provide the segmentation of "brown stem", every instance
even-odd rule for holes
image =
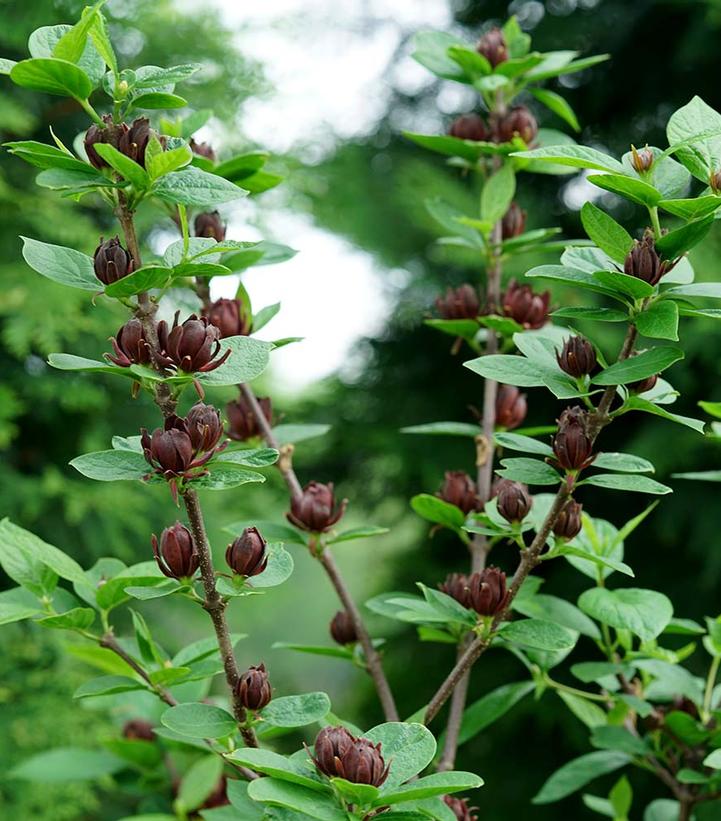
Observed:
[[[319,559],[326,572],[344,607],[351,617],[353,621],[359,641],[363,649],[367,669],[374,682],[385,717],[387,721],[399,721],[399,716],[392,693],[382,667],[381,659],[374,646],[363,621],[362,616],[341,575],[329,548],[324,548],[320,554]]]
[[[600,432],[602,428],[610,422],[609,410],[617,391],[617,386],[608,386],[604,391],[595,412],[590,416],[589,433],[594,441]],[[632,352],[637,336],[637,331],[636,326],[630,325],[627,332],[622,348],[618,356],[617,361],[623,361],[629,358]]]
[[[254,731],[246,726],[247,720],[246,711],[237,694],[239,674],[229,630],[225,614],[226,602],[216,589],[216,577],[212,559],[211,550],[206,531],[202,512],[196,490],[188,489],[182,494],[189,520],[191,529],[200,557],[200,573],[205,594],[204,607],[211,617],[216,636],[225,673],[226,682],[231,693],[233,712],[238,723],[245,743],[250,747],[257,747],[258,743]]]
[[[690,821],[695,803],[693,796],[684,795],[679,802],[680,806],[679,811],[679,821]]]
[[[454,768],[463,716],[465,709],[470,679],[470,669],[461,676],[455,687],[451,698],[447,722],[445,741],[442,754],[437,766],[437,771],[449,771]],[[460,659],[464,649],[460,645],[457,658]]]

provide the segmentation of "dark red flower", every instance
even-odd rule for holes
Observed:
[[[270,702],[272,697],[272,691],[267,672],[263,663],[257,666],[252,666],[239,677],[236,689],[236,693],[243,707],[252,711],[259,711]]]
[[[244,397],[240,395],[237,399],[230,402],[226,405],[226,415],[228,419],[229,427],[227,433],[230,438],[240,442],[262,434],[252,409]],[[267,397],[258,397],[257,401],[268,424],[272,426],[272,406],[271,399]]]
[[[575,406],[564,410],[559,418],[557,431],[553,439],[553,449],[556,460],[560,466],[566,470],[576,471],[587,467],[593,460],[593,443],[587,432],[587,414],[582,408]]]
[[[482,118],[475,114],[465,114],[458,117],[451,125],[448,132],[450,136],[460,139],[480,142],[489,140],[490,133],[486,124]]]
[[[252,327],[252,318],[241,301],[237,299],[220,298],[211,305],[206,315],[209,322],[219,330],[221,338],[249,334]]]
[[[94,268],[96,276],[103,284],[108,285],[113,283],[133,272],[135,268],[134,260],[126,249],[121,244],[118,236],[106,241],[101,237],[100,242],[94,253]]]
[[[442,319],[476,319],[480,312],[480,302],[476,289],[469,284],[464,284],[456,288],[448,288],[444,296],[436,298],[435,305]]]
[[[566,373],[575,378],[579,378],[583,376],[592,374],[597,364],[596,352],[592,344],[582,336],[570,336],[564,343],[561,349],[556,356],[559,367]]]
[[[535,293],[529,285],[519,285],[513,278],[509,283],[502,299],[503,313],[527,329],[537,329],[543,327],[547,321],[550,298],[550,291],[541,294]]]
[[[248,527],[228,546],[225,556],[226,563],[235,574],[247,577],[258,575],[266,569],[268,561],[266,550],[266,542],[256,527]]]
[[[214,150],[210,144],[206,142],[202,142],[200,143],[196,142],[194,138],[191,138],[189,142],[189,146],[194,154],[205,158],[215,163],[216,155]]]
[[[97,152],[94,147],[98,144],[110,144],[117,149],[122,132],[122,127],[114,124],[112,115],[106,113],[102,118],[103,124],[93,124],[86,133],[84,140],[84,146],[89,162],[98,170],[109,167],[105,161]]]
[[[490,566],[479,572],[472,574],[468,580],[469,589],[468,598],[468,606],[482,616],[494,616],[502,612],[507,605],[510,593],[506,586],[506,575],[496,567]]]
[[[191,407],[185,418],[185,426],[190,437],[195,452],[200,453],[214,450],[218,444],[223,434],[223,428],[219,411],[213,406],[198,402]]]
[[[193,576],[199,567],[200,557],[194,540],[190,530],[178,521],[172,526],[164,529],[159,542],[154,533],[151,541],[155,558],[158,565],[163,574],[173,579],[189,578]]]
[[[122,125],[122,132],[118,141],[117,147],[119,151],[140,165],[145,167],[145,154],[148,143],[153,133],[151,130],[148,118],[144,117],[139,117],[134,120],[129,127],[125,124]]]
[[[476,807],[469,807],[467,799],[463,799],[450,795],[445,795],[443,798],[444,802],[449,806],[458,821],[478,821],[478,817],[475,813]]]
[[[519,482],[508,481],[499,487],[497,497],[497,508],[500,515],[510,523],[517,523],[523,520],[530,511],[533,503],[533,498],[529,495],[527,487]]]
[[[358,639],[355,624],[351,615],[345,610],[341,610],[336,613],[330,623],[330,634],[334,641],[341,645],[345,645],[357,642]]]
[[[676,264],[672,261],[666,261],[662,260],[656,249],[654,233],[647,228],[641,240],[635,240],[631,249],[626,256],[624,264],[624,272],[628,275],[638,278],[653,286],[657,284],[663,276],[671,270]]]
[[[482,504],[477,494],[476,484],[470,476],[462,471],[446,471],[444,477],[444,481],[437,496],[450,504],[455,505],[465,514],[482,509]]]
[[[499,142],[510,142],[515,136],[519,136],[527,145],[531,145],[535,139],[538,133],[538,125],[536,119],[525,106],[518,106],[513,108],[496,123],[496,136]]]
[[[658,380],[659,376],[657,373],[638,381],[626,384],[626,388],[634,394],[640,394],[648,392],[654,388]]]
[[[187,373],[212,371],[222,365],[230,355],[230,348],[218,357],[221,348],[219,330],[204,317],[199,318],[193,313],[180,325],[178,321],[180,312],[176,312],[173,327],[169,329],[165,320],[158,322],[158,338],[162,353],[161,360],[166,367],[183,371]]]
[[[195,229],[195,236],[215,239],[217,242],[221,242],[225,239],[226,227],[221,219],[218,211],[200,213],[196,216],[194,225]]]
[[[519,236],[524,232],[527,213],[515,201],[512,202],[502,219],[502,239],[507,240]]]
[[[340,777],[352,782],[380,787],[385,781],[389,772],[389,767],[384,760],[381,750],[381,743],[373,744],[369,739],[353,736],[341,727],[325,727],[319,734],[315,741],[313,760],[318,770],[329,777]]]
[[[125,723],[122,730],[122,734],[125,739],[147,741],[151,742],[155,740],[156,736],[154,732],[153,724],[148,721],[141,719],[131,719]]]
[[[582,528],[582,506],[583,505],[570,498],[561,511],[553,527],[554,534],[559,538],[570,540],[579,534]]]
[[[114,364],[121,367],[129,367],[133,364],[145,365],[151,362],[150,346],[145,338],[143,326],[140,320],[136,318],[130,318],[118,331],[115,337],[110,339],[115,355],[104,354],[105,358]]]
[[[300,496],[293,496],[291,500],[291,510],[286,515],[289,521],[298,528],[312,532],[326,532],[336,524],[344,514],[348,502],[346,498],[336,507],[333,483],[324,484],[316,481],[312,481],[304,487]]]
[[[524,422],[527,411],[527,403],[526,394],[522,394],[517,387],[509,385],[501,384],[498,386],[495,409],[495,422],[496,426],[508,430],[514,429]]]
[[[484,56],[493,68],[508,59],[508,51],[504,36],[501,30],[497,27],[493,27],[481,37],[476,47],[477,52]]]
[[[443,583],[439,585],[439,590],[457,601],[465,607],[470,607],[469,596],[469,580],[467,574],[457,573],[452,573],[448,575]]]

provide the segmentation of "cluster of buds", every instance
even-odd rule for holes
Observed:
[[[544,326],[547,320],[550,300],[550,292],[535,293],[529,285],[520,285],[513,278],[509,283],[501,300],[501,305],[504,315],[510,318],[527,329],[538,329]]]
[[[189,373],[199,372],[204,373],[214,370],[222,365],[230,355],[230,348],[218,357],[221,347],[220,342],[221,334],[218,328],[205,317],[198,317],[192,313],[184,322],[179,323],[179,310],[175,315],[173,325],[169,328],[164,319],[158,323],[157,330],[160,349],[159,360],[164,367]]]
[[[509,480],[501,480],[496,487],[497,510],[504,519],[512,524],[521,522],[531,510],[533,500],[524,484]]]
[[[558,427],[553,439],[552,445],[555,459],[559,466],[568,471],[579,471],[590,465],[594,458],[592,440],[588,433],[587,424],[587,414],[581,407],[575,406],[564,410],[558,420]]]
[[[527,213],[515,201],[512,202],[502,219],[501,223],[502,239],[505,240],[516,237],[522,234],[525,228]]]
[[[286,514],[287,518],[292,524],[300,529],[314,533],[328,532],[340,519],[346,510],[348,500],[344,499],[337,505],[335,500],[333,483],[324,484],[316,481],[311,481],[305,486],[300,494],[291,497],[291,510]]]
[[[163,428],[156,428],[151,435],[146,429],[141,429],[141,443],[145,457],[155,472],[171,483],[171,489],[175,498],[177,492],[177,480],[185,478],[191,479],[204,474],[203,467],[215,454],[224,448],[226,443],[219,444],[223,433],[223,428],[219,412],[213,407],[199,402],[192,407],[184,419],[174,415],[167,418]]]
[[[457,507],[466,515],[483,507],[478,494],[476,484],[470,476],[462,471],[445,471],[443,484],[436,495],[444,501]]]
[[[252,666],[239,677],[236,687],[236,696],[244,708],[253,712],[263,709],[272,699],[272,689],[265,666],[261,663],[257,666]]]
[[[211,212],[207,212],[201,213],[196,216],[194,225],[196,237],[212,238],[221,243],[225,239],[226,227],[220,217],[218,210]]]
[[[479,315],[481,307],[477,290],[471,284],[464,284],[456,288],[448,288],[444,296],[439,296],[434,303],[441,318],[450,320],[461,319],[476,319]]]
[[[657,284],[665,274],[669,272],[675,265],[675,261],[662,260],[656,249],[653,230],[647,229],[641,240],[635,240],[624,261],[624,272],[628,275],[638,278],[653,286]]]
[[[344,728],[339,726],[329,726],[322,729],[316,738],[311,758],[318,771],[329,778],[339,777],[354,783],[380,787],[388,777],[389,765],[384,760],[380,743],[375,744],[366,738],[354,736]]]
[[[268,561],[266,549],[266,541],[256,527],[248,527],[227,547],[225,558],[227,564],[233,573],[247,578],[258,575],[266,569]]]
[[[122,245],[118,236],[107,240],[101,239],[94,253],[94,270],[97,277],[103,284],[109,285],[132,273],[135,269],[135,263],[131,255]]]
[[[145,155],[148,143],[155,132],[151,129],[149,120],[145,117],[136,118],[129,127],[126,123],[114,124],[111,115],[103,115],[103,124],[97,124],[90,127],[86,133],[84,140],[84,146],[88,159],[93,166],[100,170],[109,166],[95,150],[95,144],[109,144],[138,164],[145,167]],[[159,137],[162,146],[165,142],[163,137]]]
[[[501,384],[498,387],[495,406],[495,426],[510,431],[523,423],[527,413],[527,403],[526,394],[522,394],[516,386]]]
[[[478,817],[475,813],[476,807],[469,807],[467,799],[458,798],[451,795],[446,795],[442,798],[446,804],[454,814],[457,821],[478,821]]]
[[[582,505],[574,500],[569,498],[559,514],[553,527],[553,533],[558,538],[566,540],[570,540],[576,537],[580,532],[582,528]]]
[[[337,612],[331,621],[329,627],[331,636],[335,642],[341,645],[355,644],[358,640],[355,623],[351,615],[345,610]]]
[[[144,329],[141,321],[136,318],[131,318],[120,328],[115,337],[110,338],[115,355],[103,354],[107,360],[120,367],[129,367],[134,364],[145,365],[151,363],[151,348],[145,337]]]
[[[248,402],[241,394],[237,399],[230,402],[226,405],[226,414],[229,425],[227,433],[230,438],[237,441],[245,441],[262,434],[254,413]],[[271,426],[273,417],[271,399],[267,397],[258,397],[257,401],[266,420]]]
[[[449,129],[449,135],[461,139],[475,141],[490,141],[498,143],[508,142],[519,136],[527,145],[531,145],[536,139],[538,132],[538,125],[536,119],[527,107],[521,105],[512,108],[500,116],[492,116],[488,123],[477,114],[464,114],[455,119]]]
[[[177,579],[189,579],[197,572],[200,562],[200,556],[194,539],[189,529],[179,522],[165,529],[161,533],[160,541],[153,533],[151,541],[154,556],[160,570],[167,577]]]
[[[218,329],[221,339],[240,335],[248,335],[252,327],[252,319],[245,305],[238,299],[220,298],[210,306],[205,316],[208,322]]]
[[[564,343],[561,349],[556,356],[559,367],[566,373],[576,379],[593,373],[597,365],[597,359],[594,347],[588,340],[580,336],[570,336]]]

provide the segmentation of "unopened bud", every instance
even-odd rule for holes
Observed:
[[[518,106],[513,108],[503,117],[498,122],[496,126],[496,135],[499,142],[509,142],[516,136],[520,137],[527,145],[531,145],[536,138],[538,131],[538,125],[536,119],[526,106]]]
[[[652,167],[654,160],[654,152],[647,146],[639,151],[633,145],[631,147],[632,158],[631,163],[634,169],[640,174],[647,172]]]
[[[577,406],[565,409],[558,420],[558,428],[553,440],[552,447],[558,464],[565,470],[577,471],[588,466],[593,458],[593,443],[587,432],[587,413]]]
[[[458,117],[451,125],[448,132],[450,136],[460,139],[480,142],[489,140],[490,133],[484,120],[479,116],[475,114],[465,114]]]
[[[94,268],[96,276],[104,285],[109,285],[132,273],[135,268],[134,260],[130,254],[121,244],[118,236],[107,240],[101,239],[94,253]]]
[[[470,476],[462,471],[447,471],[444,476],[444,481],[438,494],[439,498],[457,507],[465,514],[478,510],[482,507],[481,502],[477,494],[476,484]]]
[[[484,56],[493,68],[508,59],[508,49],[502,31],[497,27],[493,27],[481,37],[476,47],[477,52]]]
[[[582,505],[574,500],[570,498],[562,509],[553,527],[553,532],[556,537],[568,540],[575,538],[582,529]]]
[[[272,697],[272,691],[267,672],[263,663],[258,666],[252,666],[239,677],[236,689],[237,696],[244,708],[253,711],[259,711],[270,702]]]
[[[178,521],[172,526],[164,529],[159,540],[153,533],[151,541],[156,562],[164,575],[176,579],[193,577],[199,566],[200,557],[190,530]]]
[[[597,359],[593,345],[587,340],[580,336],[572,336],[565,340],[562,349],[556,353],[556,357],[559,367],[566,373],[575,378],[591,374],[596,369]]]
[[[266,569],[268,561],[266,550],[266,542],[256,527],[249,527],[228,546],[225,557],[227,564],[234,573],[241,576],[250,577],[260,574]]]
[[[526,213],[514,200],[502,218],[502,239],[505,240],[516,237],[522,234],[525,228],[526,220]]]
[[[471,575],[468,580],[469,588],[468,598],[469,606],[481,616],[496,616],[504,610],[508,602],[510,592],[506,585],[506,575],[497,568],[492,566]]]
[[[497,508],[500,515],[510,523],[517,523],[522,521],[530,511],[533,503],[532,497],[529,494],[526,486],[518,482],[508,481],[499,487],[497,497]]]
[[[495,427],[511,430],[523,423],[527,413],[527,403],[526,394],[522,394],[516,386],[500,384],[497,391],[495,410]]]
[[[334,641],[341,645],[351,644],[357,642],[357,634],[355,624],[350,614],[346,610],[337,611],[330,624],[330,633]]]
[[[469,284],[464,284],[456,288],[448,288],[444,296],[440,296],[435,300],[435,305],[442,319],[474,319],[478,317],[480,312],[480,302],[476,289]]]

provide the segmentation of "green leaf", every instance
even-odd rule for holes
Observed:
[[[456,771],[440,772],[425,776],[396,788],[392,791],[382,790],[380,796],[373,802],[373,806],[380,806],[391,805],[407,801],[423,799],[438,795],[450,794],[480,787],[484,782],[480,777],[472,773]]]
[[[624,273],[616,271],[597,271],[592,275],[596,280],[611,290],[635,300],[647,297],[652,295],[654,290],[652,286],[640,279]]]
[[[425,325],[441,332],[457,338],[459,337],[468,341],[474,340],[478,333],[480,319],[442,319],[433,318],[423,320]]]
[[[279,445],[294,444],[324,435],[329,432],[332,426],[325,424],[286,424],[278,424],[272,428],[273,434]]]
[[[52,26],[43,26],[32,32],[28,40],[28,50],[33,58],[52,58],[57,56],[53,53],[59,41],[74,27],[64,24]],[[104,60],[100,55],[92,42],[88,41],[78,62],[78,66],[87,74],[93,86],[97,86],[102,79],[105,72]]]
[[[194,762],[182,778],[177,795],[176,804],[184,813],[197,809],[217,787],[223,768],[223,761],[219,756],[209,755]]]
[[[73,249],[42,242],[31,238],[21,237],[23,241],[23,256],[28,265],[36,271],[47,278],[64,285],[91,291],[99,291],[103,290],[103,284],[96,278],[92,258]]]
[[[12,623],[30,618],[42,612],[38,606],[12,602],[0,601],[0,625]]]
[[[529,681],[506,684],[500,686],[466,708],[464,712],[459,737],[459,744],[463,744],[481,732],[504,715],[534,689],[534,683]]]
[[[183,735],[195,738],[221,738],[231,735],[238,728],[233,716],[225,710],[214,706],[202,703],[183,703],[165,710],[160,717],[161,723],[167,728]]]
[[[575,792],[596,778],[614,771],[627,764],[631,760],[627,754],[615,751],[598,751],[580,757],[566,764],[554,773],[545,783],[539,792],[533,799],[533,804],[543,804],[555,802]]]
[[[593,467],[623,472],[636,473],[654,472],[654,465],[649,461],[643,458],[631,454],[615,452],[604,452],[597,455],[593,463]]]
[[[389,532],[389,528],[369,525],[349,529],[341,532],[337,535],[327,540],[327,545],[336,544],[358,539],[371,537],[385,534]]]
[[[125,762],[113,755],[102,750],[73,747],[61,747],[39,753],[24,761],[8,772],[11,777],[32,782],[45,783],[62,783],[68,781],[81,781],[98,779],[117,772],[125,767]]]
[[[72,697],[78,699],[101,696],[146,689],[145,685],[135,679],[126,676],[116,675],[109,675],[91,679],[77,688]]]
[[[601,636],[600,632],[592,620],[571,603],[554,596],[542,594],[537,594],[529,597],[515,598],[512,609],[531,618],[549,621],[592,638],[600,640]]]
[[[464,46],[454,45],[447,49],[448,56],[462,68],[467,82],[476,80],[492,73],[492,68],[488,60],[480,53],[470,48]]]
[[[711,768],[717,770],[721,769],[721,749],[716,749],[708,755],[706,757],[703,761],[703,765]]]
[[[569,710],[587,727],[592,728],[606,723],[606,713],[599,705],[582,697],[560,690],[555,691]]]
[[[136,452],[124,450],[109,450],[85,454],[72,460],[69,464],[85,476],[98,481],[137,480],[141,479],[149,473],[150,468],[143,455]]]
[[[209,473],[198,477],[191,480],[191,484],[197,489],[210,490],[223,490],[235,488],[247,483],[264,482],[266,478],[261,474],[253,471],[245,470],[232,464],[224,463],[209,464]]]
[[[321,720],[329,713],[331,705],[328,696],[322,692],[312,692],[294,696],[287,696],[273,699],[260,713],[261,718],[271,726],[291,728],[306,726]]]
[[[374,743],[381,743],[383,756],[390,765],[389,775],[383,786],[383,792],[387,792],[405,782],[424,769],[432,760],[436,751],[436,742],[431,732],[423,725],[415,723],[388,722],[375,727],[363,735]]]
[[[36,182],[39,186],[54,190],[64,190],[69,193],[85,193],[101,188],[122,188],[126,183],[117,183],[93,170],[89,165],[82,170],[78,169],[54,168],[44,170],[36,178]]]
[[[412,39],[414,49],[411,56],[420,64],[441,78],[466,82],[466,77],[464,70],[448,54],[448,49],[460,45],[457,38],[445,32],[426,31],[416,33]]]
[[[608,489],[630,491],[660,495],[664,495],[672,492],[672,489],[656,481],[644,476],[631,475],[625,474],[602,474],[589,476],[578,484],[585,485],[591,485]]]
[[[604,588],[596,588],[585,591],[579,598],[578,605],[583,611],[600,622],[620,630],[628,629],[645,641],[649,641],[659,636],[673,616],[673,606],[666,596],[655,591],[636,588],[624,588],[611,591]]]
[[[616,174],[625,174],[626,169],[619,161],[608,155],[587,146],[575,145],[555,145],[519,152],[515,152],[510,156],[546,163],[557,164],[577,168],[587,168],[610,172]]]
[[[721,283],[709,282],[704,283],[699,283],[689,284],[671,288],[665,291],[663,295],[665,297],[716,298],[721,298]]]
[[[581,220],[584,228],[593,242],[614,260],[619,263],[623,263],[633,244],[633,240],[626,230],[611,217],[591,202],[586,202],[581,209]]]
[[[52,570],[58,576],[87,588],[87,579],[83,570],[77,562],[56,547],[40,539],[32,533],[12,523],[8,518],[0,520],[0,561],[10,577],[15,578],[9,566],[11,562],[16,568],[19,561],[29,567],[34,563],[39,562]],[[19,583],[24,584],[19,579],[15,579]]]
[[[13,66],[10,72],[10,77],[15,84],[29,89],[58,95],[72,97],[78,100],[85,100],[92,93],[93,85],[87,74],[78,66],[66,60],[50,58],[33,58],[20,61]]]
[[[160,67],[152,65],[142,67],[136,70],[136,79],[134,85],[135,88],[154,88],[165,85],[169,85],[184,81],[188,79],[200,69],[201,65],[197,63],[188,63],[170,67]],[[197,126],[195,130],[202,126]]]
[[[108,363],[76,356],[70,354],[58,353],[53,353],[48,356],[48,364],[52,367],[62,370],[84,370],[100,372],[120,375],[133,378],[133,374],[126,368],[112,365]]]
[[[79,21],[60,37],[53,50],[53,56],[74,63],[78,63],[84,51],[87,41],[89,31],[95,20],[99,8],[104,4],[105,0],[101,0],[91,8],[87,8]]]
[[[652,185],[639,179],[617,174],[592,174],[587,177],[588,181],[603,189],[619,195],[642,206],[648,207],[663,206],[661,199],[661,193]]]
[[[528,452],[545,456],[549,456],[553,454],[551,446],[546,443],[532,437],[510,432],[500,432],[495,434],[494,438],[497,444],[503,447],[516,451]]]
[[[213,461],[231,463],[244,466],[253,467],[266,467],[274,464],[278,461],[279,452],[273,448],[245,448],[234,450],[225,450],[215,456]]]
[[[486,155],[497,155],[505,153],[498,144],[489,142],[465,140],[445,135],[429,135],[403,131],[403,136],[422,147],[450,157],[459,157],[472,164],[477,163],[480,157]]]
[[[19,141],[4,143],[9,152],[23,159],[32,165],[41,169],[56,168],[64,168],[92,174],[93,170],[85,163],[58,147],[35,141]]]
[[[618,726],[599,726],[593,729],[591,736],[591,741],[592,745],[600,749],[615,750],[626,753],[631,756],[642,756],[649,751],[644,741],[637,736],[632,735],[626,728]]]
[[[144,190],[149,186],[150,180],[145,168],[140,165],[129,157],[122,153],[112,145],[103,143],[98,143],[95,147],[98,154],[116,171],[125,179],[132,183],[137,189]]]
[[[674,199],[662,200],[657,204],[660,208],[685,220],[698,220],[716,212],[717,209],[721,207],[721,197],[714,195],[700,196],[696,198],[684,199]]]
[[[227,350],[231,349],[231,354],[226,362],[217,369],[207,373],[201,373],[196,376],[204,385],[222,386],[233,385],[251,381],[260,375],[268,365],[272,343],[267,342],[244,336],[235,336],[221,339],[219,357]]]
[[[148,156],[146,151],[146,165],[147,171],[152,179],[156,179],[185,166],[191,162],[193,155],[189,145],[183,145],[169,150],[162,150],[159,152]]]
[[[430,522],[443,525],[452,529],[459,529],[465,523],[465,516],[459,508],[435,496],[423,493],[415,496],[411,499],[411,507],[418,515]]]
[[[233,752],[227,756],[229,760],[271,777],[301,785],[320,792],[328,792],[328,786],[316,776],[313,771],[293,760],[268,750],[256,748],[244,748]]]
[[[330,796],[325,796],[316,791],[303,786],[274,778],[260,778],[252,781],[248,786],[248,795],[252,800],[276,806],[285,807],[300,813],[302,817],[307,816],[318,821],[347,821],[347,814],[338,806],[334,797]]]
[[[573,59],[579,52],[571,51],[555,51],[545,53],[542,63],[528,73],[527,79],[534,82],[584,70],[592,66],[609,59],[610,55],[606,54],[596,55],[577,60]]]
[[[561,481],[561,476],[552,466],[540,460],[522,457],[501,460],[502,470],[498,470],[497,474],[504,478],[532,485],[558,485]]]
[[[541,88],[530,88],[529,91],[535,98],[569,125],[574,131],[579,132],[580,126],[577,118],[569,103],[560,95],[550,90]]]
[[[345,647],[317,645],[308,645],[289,642],[274,642],[271,649],[284,649],[309,654],[343,659],[346,660],[353,660],[354,655],[352,650]]]
[[[38,620],[38,623],[48,628],[78,630],[84,630],[90,627],[93,623],[95,619],[95,611],[90,608],[78,607],[57,615],[47,616]]]
[[[672,422],[686,426],[698,432],[703,434],[705,426],[703,421],[680,415],[671,413],[660,406],[640,396],[631,396],[626,401],[623,408],[623,413],[633,410],[637,410],[653,414]]]
[[[673,259],[688,251],[704,238],[715,221],[715,217],[711,215],[701,219],[687,224],[680,228],[663,235],[656,243],[656,249],[665,259]]]
[[[498,632],[505,640],[518,645],[536,650],[549,651],[556,651],[567,650],[575,646],[578,636],[576,632],[567,629],[553,622],[533,618],[509,622]]]
[[[481,194],[481,218],[491,223],[495,223],[503,217],[512,202],[516,187],[515,175],[511,163],[506,163],[486,181]]]
[[[460,236],[470,247],[482,250],[486,247],[481,234],[474,228],[462,222],[466,217],[462,212],[438,198],[425,200],[425,205],[430,215],[452,234]]]
[[[692,140],[692,142],[675,151],[676,156],[691,173],[703,182],[707,184],[711,173],[721,167],[721,115],[709,106],[699,96],[694,96],[691,101],[672,114],[667,125],[667,135],[669,144],[672,148],[677,144]]]
[[[154,192],[159,198],[169,202],[192,206],[207,207],[232,201],[246,196],[246,192],[234,184],[217,175],[206,172],[192,166],[165,176],[161,178],[155,187]]]
[[[635,324],[641,334],[647,337],[678,341],[679,308],[675,302],[667,300],[653,302],[645,311],[636,316]]]
[[[680,810],[680,804],[676,801],[668,799],[660,799],[654,801],[647,806],[644,814],[643,821],[678,821]]]
[[[661,372],[684,357],[683,351],[677,348],[661,346],[642,352],[631,358],[613,364],[596,375],[592,377],[591,383],[601,385],[621,385],[641,380],[647,377]]]
[[[148,92],[135,97],[132,101],[129,110],[134,109],[144,109],[148,110],[167,109],[173,109],[185,107],[188,104],[186,99],[176,94],[164,92]]]
[[[487,355],[463,363],[464,367],[488,379],[492,379],[499,382],[520,387],[536,387],[545,385],[538,366],[522,356],[510,355]]]
[[[147,265],[105,287],[105,294],[110,297],[117,298],[124,298],[153,289],[165,287],[169,282],[173,274],[173,270],[165,267],[154,265]]]
[[[607,308],[583,307],[569,307],[565,308],[560,308],[552,312],[553,317],[594,320],[598,321],[615,322],[624,322],[628,320],[628,315],[624,312],[620,310]]]
[[[619,296],[615,290],[606,286],[595,276],[595,272],[564,264],[565,265],[543,265],[535,267],[526,273],[527,278],[537,278],[558,281],[567,282],[577,287],[603,294],[611,298],[624,302],[623,298]],[[573,249],[577,251],[587,251],[593,249]]]
[[[480,431],[480,427],[474,424],[449,421],[450,422],[435,422],[401,428],[401,433],[410,434],[445,435],[468,437],[472,438],[479,435]]]

